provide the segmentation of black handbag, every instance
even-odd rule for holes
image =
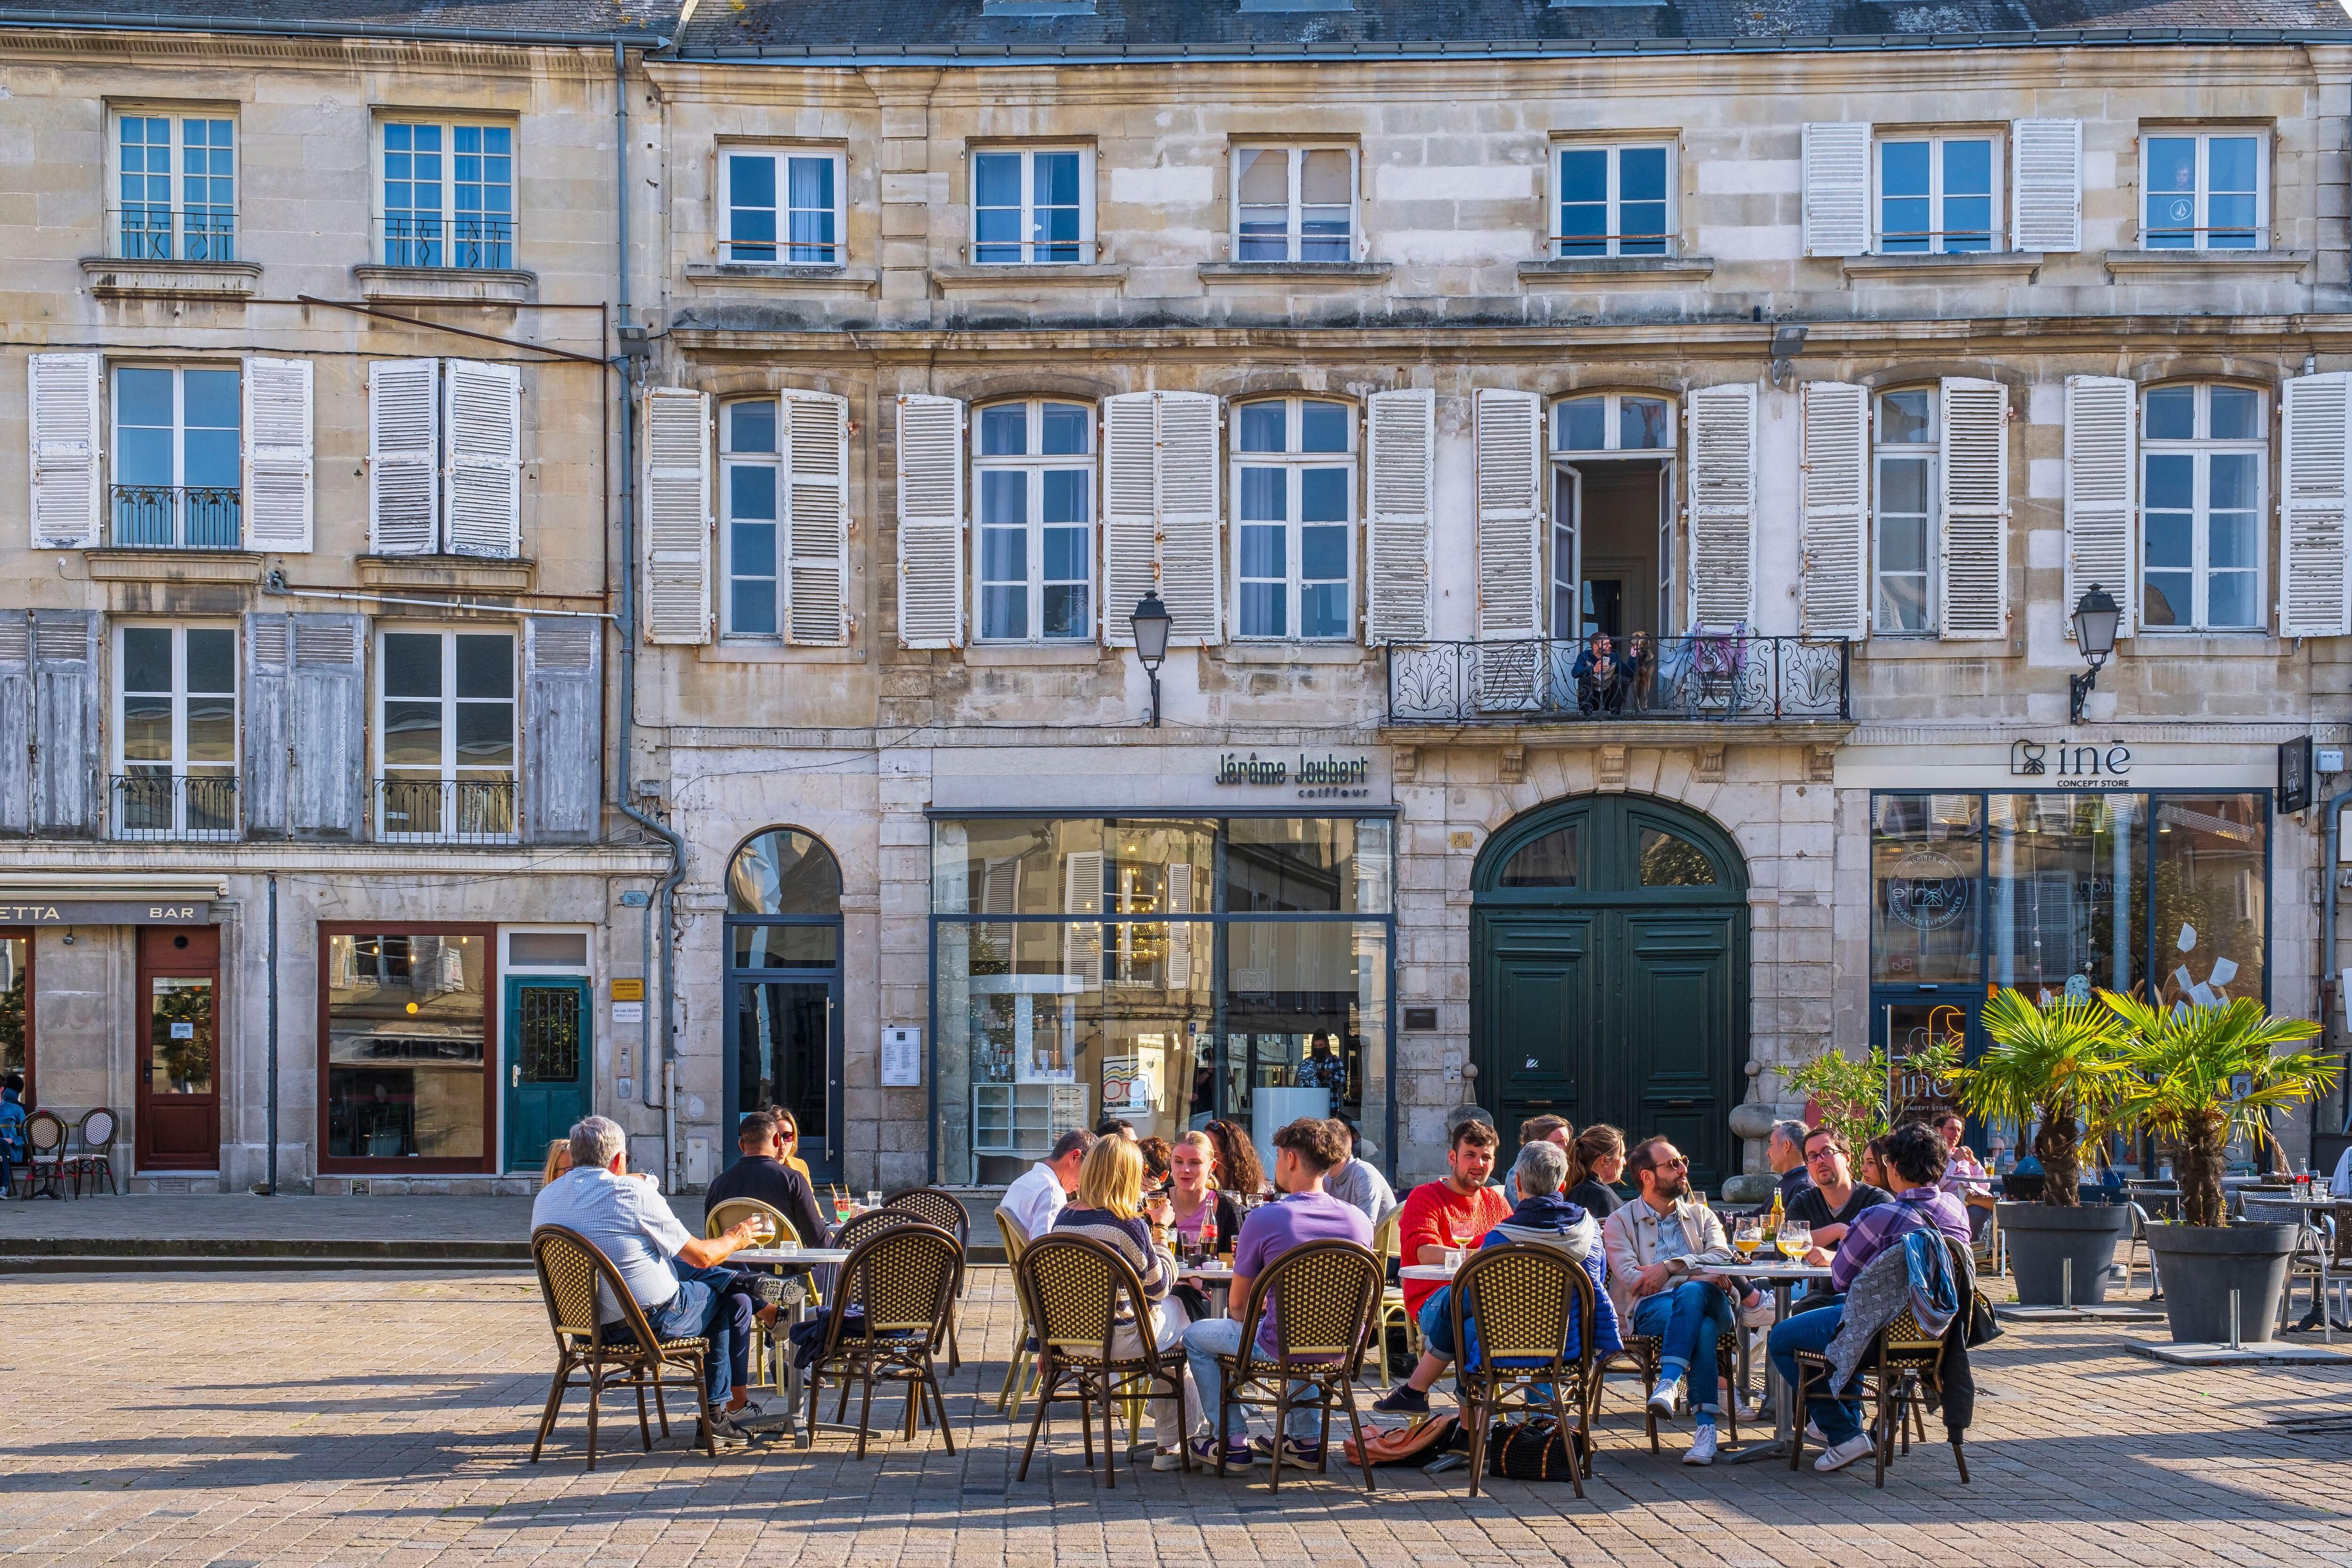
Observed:
[[[1489,1476],[1519,1480],[1562,1480],[1570,1479],[1576,1461],[1570,1439],[1577,1437],[1572,1429],[1564,1434],[1554,1418],[1538,1416],[1517,1423],[1496,1420],[1491,1427],[1486,1445]]]

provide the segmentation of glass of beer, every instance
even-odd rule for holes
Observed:
[[[1779,1249],[1784,1257],[1792,1261],[1799,1259],[1811,1250],[1812,1246],[1809,1223],[1785,1221],[1778,1233],[1777,1241]]]
[[[1752,1258],[1763,1243],[1762,1223],[1759,1217],[1750,1216],[1740,1221],[1734,1234],[1733,1242],[1743,1258]]]

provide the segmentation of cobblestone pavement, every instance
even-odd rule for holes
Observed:
[[[1328,1563],[2008,1564],[2352,1563],[2352,1446],[2342,1432],[2304,1437],[2271,1424],[2276,1416],[2352,1412],[2352,1367],[2168,1371],[2122,1350],[2137,1329],[2088,1325],[2017,1327],[1978,1357],[1984,1397],[1969,1446],[1974,1485],[1962,1487],[1941,1444],[1916,1451],[1874,1491],[1866,1464],[1831,1478],[1770,1465],[1695,1470],[1641,1448],[1633,1384],[1612,1383],[1597,1472],[1580,1503],[1566,1484],[1499,1483],[1472,1502],[1462,1478],[1387,1469],[1370,1500],[1336,1474],[1266,1492],[1262,1468],[1249,1480],[1121,1471],[1115,1492],[1097,1490],[1066,1427],[1019,1483],[1017,1445],[992,1404],[1012,1332],[1010,1283],[1002,1268],[978,1268],[966,1314],[966,1344],[985,1347],[950,1384],[960,1452],[950,1458],[932,1434],[857,1462],[841,1440],[700,1457],[676,1436],[644,1456],[623,1422],[604,1427],[618,1446],[591,1476],[580,1465],[583,1425],[575,1401],[545,1462],[530,1466],[527,1448],[552,1357],[534,1285],[512,1275],[84,1276],[0,1279],[0,1379],[9,1415],[0,1432],[0,1552],[30,1564],[349,1565],[562,1564],[569,1568],[699,1565],[1066,1568]]]

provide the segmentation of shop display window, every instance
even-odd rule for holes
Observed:
[[[478,1167],[487,1152],[488,1001],[492,992],[490,935],[486,927],[322,931],[320,954],[323,1014],[322,1103],[324,1154],[329,1161],[454,1163],[449,1168]]]

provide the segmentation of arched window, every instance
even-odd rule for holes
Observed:
[[[1084,403],[1029,398],[982,406],[974,423],[978,537],[974,563],[978,638],[998,642],[1083,641],[1091,638],[1094,409]]]
[[[1675,404],[1664,395],[1633,392],[1591,392],[1561,396],[1551,405],[1551,525],[1548,544],[1551,637],[1580,641],[1600,631],[1620,639],[1643,632],[1660,638],[1672,630],[1677,553],[1672,456],[1675,442]]]
[[[739,848],[728,866],[727,949],[730,1038],[722,1052],[725,1101],[731,1121],[753,1111],[778,1106],[791,1113],[797,1135],[796,1152],[816,1182],[840,1178],[842,882],[838,860],[823,842],[802,829],[779,826],[754,835]]]
[[[2263,599],[2264,571],[2263,509],[2268,452],[2263,394],[2252,388],[2214,384],[2177,384],[2150,388],[2143,395],[2142,452],[2141,629],[2152,631],[2259,629],[2265,624]]]
[[[1244,404],[1235,411],[1234,430],[1235,468],[1234,489],[1238,516],[1235,579],[1238,635],[1245,638],[1344,639],[1352,634],[1356,421],[1351,405],[1311,397],[1280,397]]]
[[[840,913],[841,882],[838,864],[831,851],[818,839],[796,828],[777,828],[757,835],[738,850],[728,870],[729,914],[740,916],[792,916],[837,918]]]
[[[1577,888],[1579,881],[1579,828],[1573,823],[1542,835],[1515,853],[1504,868],[1498,885],[1507,888]]]
[[[1664,829],[1644,826],[1640,833],[1638,857],[1640,886],[1646,888],[1678,887],[1714,887],[1720,881],[1706,853],[1688,838]]]

